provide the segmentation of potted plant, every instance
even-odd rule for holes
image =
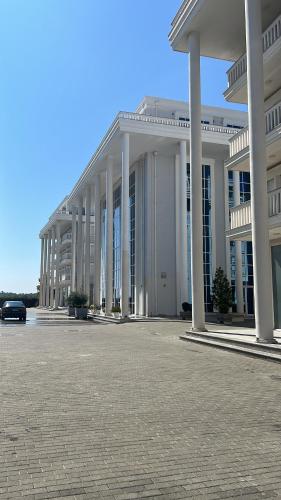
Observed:
[[[69,297],[71,296],[71,298],[72,304],[75,309],[75,318],[78,319],[87,319],[88,312],[88,308],[87,305],[88,299],[87,295],[81,292],[72,292]]]
[[[220,266],[216,271],[213,282],[213,293],[212,297],[213,303],[215,307],[219,314],[218,317],[218,323],[224,323],[225,317],[228,314],[230,306],[232,305],[232,290],[226,275]]]
[[[75,292],[71,292],[67,298],[68,311],[68,315],[71,316],[75,316],[75,309],[74,300]]]
[[[111,313],[112,311],[114,317],[117,318],[119,318],[121,313],[121,308],[118,306],[113,306],[111,310]]]

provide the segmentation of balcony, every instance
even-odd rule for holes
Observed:
[[[268,166],[275,164],[281,159],[281,145],[275,143],[281,139],[281,101],[268,110],[265,114],[265,124],[266,138],[268,162]],[[230,158],[226,163],[227,168],[235,170],[249,170],[249,129],[246,127],[237,133],[229,140],[230,148]]]
[[[230,228],[226,235],[231,239],[246,240],[251,240],[251,229],[252,217],[250,200],[235,207],[230,210]],[[280,237],[281,233],[281,187],[268,193],[268,209],[269,225],[270,237],[273,238]]]
[[[265,98],[275,93],[279,86],[279,77],[275,78],[278,68],[280,73],[281,34],[281,15],[279,15],[263,34],[263,49],[264,55],[265,79]],[[229,101],[247,103],[247,58],[245,53],[231,66],[227,73],[228,81],[228,88],[224,94],[225,98]]]
[[[62,236],[61,241],[62,246],[63,244],[67,244],[69,243],[70,245],[72,238],[72,234],[70,233],[66,233]]]
[[[61,265],[71,263],[72,255],[71,253],[64,253],[61,255],[60,262]]]

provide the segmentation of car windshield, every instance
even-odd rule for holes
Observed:
[[[4,302],[3,308],[4,307],[25,307],[24,303],[21,301],[8,301]]]

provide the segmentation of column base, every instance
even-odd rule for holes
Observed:
[[[265,344],[278,344],[278,343],[274,338],[269,340],[267,339],[256,338],[256,343]]]
[[[196,327],[191,327],[190,332],[197,333],[201,333],[199,332],[205,333],[203,332],[208,332],[208,330],[204,327],[200,327],[196,328],[198,327],[194,328]]]

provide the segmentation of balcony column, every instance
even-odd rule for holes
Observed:
[[[106,180],[106,205],[107,215],[106,219],[107,223],[106,228],[106,290],[106,313],[110,315],[112,307],[113,289],[113,165],[112,158],[108,157],[107,159]]]
[[[48,241],[47,262],[46,284],[46,306],[49,307],[50,305],[50,288],[51,260],[51,230],[49,230],[48,233]]]
[[[60,291],[59,286],[60,286],[59,279],[59,275],[60,257],[61,239],[60,230],[60,226],[58,222],[56,224],[56,266],[55,287],[55,309],[57,309],[59,305],[60,296],[59,291]]]
[[[40,271],[40,288],[39,305],[42,306],[43,304],[43,268],[44,250],[44,239],[45,238],[41,237],[41,252]]]
[[[101,304],[100,291],[100,285],[101,263],[101,223],[100,216],[101,218],[100,199],[100,176],[98,173],[95,177],[94,186],[94,302],[97,306]]]
[[[203,262],[203,236],[202,203],[202,148],[201,125],[201,94],[200,59],[200,37],[198,32],[192,32],[188,38],[188,49],[190,53],[189,62],[189,90],[190,112],[190,164],[191,180],[190,184],[191,210],[191,263],[192,285],[192,330],[197,331],[205,331],[204,291]]]
[[[52,226],[52,231],[51,229],[52,234],[52,238],[51,255],[51,278],[50,297],[50,306],[53,307],[54,307],[54,296],[55,276],[55,239],[56,237],[55,226]]]
[[[46,296],[47,278],[47,249],[48,251],[47,244],[47,235],[44,235],[44,248],[43,267],[43,306],[46,306]]]
[[[177,314],[179,315],[182,309],[182,302],[188,302],[188,267],[187,244],[187,171],[186,148],[186,141],[182,140],[179,145],[179,155],[176,155],[175,161],[176,177],[175,181],[176,183],[176,214],[177,226],[176,235],[177,257]]]
[[[77,241],[77,291],[82,292],[83,282],[83,201],[82,197],[78,197],[78,205],[77,210],[78,214]]]
[[[264,81],[261,12],[261,0],[245,0],[246,35],[248,79],[249,135],[251,190],[252,231],[255,309],[257,341],[273,343],[273,308],[272,285],[272,275],[269,240],[268,221],[268,209],[266,171],[265,115],[264,110]]]
[[[236,291],[237,309],[237,313],[244,314],[244,309],[243,286],[243,277],[242,254],[242,241],[235,241],[236,273]],[[234,203],[236,207],[241,204],[240,195],[240,172],[236,170],[233,174],[234,180]]]
[[[91,185],[86,185],[85,208],[86,213],[85,216],[85,276],[84,287],[85,293],[88,297],[88,302],[90,298],[90,231],[91,209]],[[88,304],[90,305],[89,301]]]
[[[71,291],[74,292],[76,291],[76,274],[77,252],[77,209],[75,205],[72,205],[72,235],[71,239],[72,259],[71,280]]]
[[[123,317],[128,316],[129,312],[129,139],[130,141],[129,133],[124,133],[122,137],[122,190],[121,213],[121,312]]]

